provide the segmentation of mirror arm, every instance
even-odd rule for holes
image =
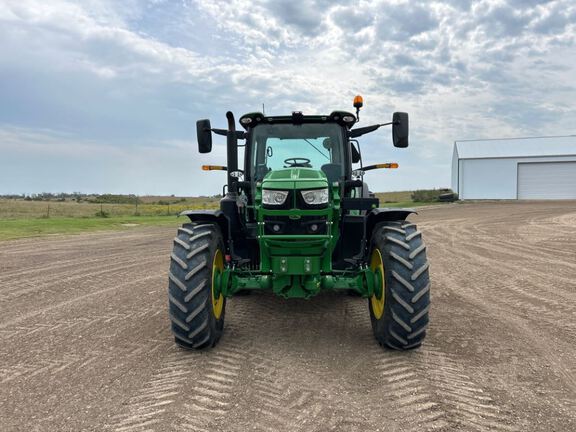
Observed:
[[[225,136],[227,136],[228,130],[224,129],[218,129],[214,128],[209,130],[218,135]],[[239,139],[245,139],[246,137],[246,133],[242,131],[236,131],[236,138]]]
[[[349,135],[350,138],[355,138],[363,135],[367,133],[370,133],[376,130],[382,126],[392,125],[398,123],[392,122],[387,122],[389,123],[378,124],[370,126],[354,129],[350,130]]]

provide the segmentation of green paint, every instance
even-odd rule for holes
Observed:
[[[293,168],[269,172],[256,187],[255,204],[256,215],[258,223],[258,237],[260,249],[260,271],[246,271],[226,269],[222,280],[227,282],[220,289],[224,296],[230,296],[242,289],[266,289],[286,298],[308,298],[317,294],[323,290],[353,290],[365,297],[370,297],[374,291],[375,274],[368,268],[356,272],[333,271],[332,266],[332,254],[339,238],[341,213],[340,204],[340,188],[337,183],[329,186],[326,176],[322,171],[306,168]],[[264,220],[270,216],[280,216],[297,224],[306,217],[313,216],[325,218],[327,227],[325,234],[265,234]],[[296,208],[296,196],[303,190],[329,188],[329,203],[324,209],[308,209]],[[262,189],[272,189],[290,191],[293,202],[288,203],[289,209],[278,210],[262,204]]]

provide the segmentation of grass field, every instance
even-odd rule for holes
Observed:
[[[167,205],[143,203],[137,205],[131,204],[105,204],[69,201],[33,201],[0,199],[0,219],[28,218],[77,217],[94,217],[101,211],[110,217],[125,216],[153,216],[176,215],[182,211],[189,209],[205,209],[218,208],[219,198],[191,198],[183,202]]]
[[[401,191],[397,192],[388,192],[376,193],[376,197],[380,200],[380,207],[393,207],[397,208],[404,207],[416,207],[426,205],[435,204],[435,202],[415,202],[411,200],[412,191]]]
[[[129,229],[135,225],[168,225],[179,226],[185,219],[175,217],[179,212],[190,209],[216,209],[219,205],[219,197],[198,197],[190,198],[168,197],[140,197],[140,204],[103,204],[87,202],[63,201],[34,201],[19,199],[0,199],[0,240],[4,240],[55,234],[71,234],[89,231]],[[431,202],[412,202],[411,197],[412,191],[376,193],[382,207],[414,207],[431,204]]]
[[[174,216],[123,216],[106,218],[96,217],[71,217],[37,218],[5,219],[0,221],[0,240],[8,240],[22,238],[42,236],[54,234],[74,234],[84,232],[103,230],[124,230],[134,228],[135,226],[158,225],[172,226],[177,227],[188,218],[177,218]]]

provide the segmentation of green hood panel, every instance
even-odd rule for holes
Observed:
[[[328,184],[326,176],[322,171],[309,168],[286,168],[288,169],[275,170],[270,172],[264,177],[262,187],[266,189],[300,189],[323,188],[328,187]]]
[[[326,178],[325,174],[321,171],[309,168],[288,168],[284,169],[271,171],[265,176],[264,180],[318,180]]]

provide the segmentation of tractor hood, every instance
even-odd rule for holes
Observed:
[[[286,169],[276,170],[270,172],[264,177],[262,185],[263,189],[304,189],[323,188],[328,187],[328,182],[324,172],[310,168],[290,168]]]

